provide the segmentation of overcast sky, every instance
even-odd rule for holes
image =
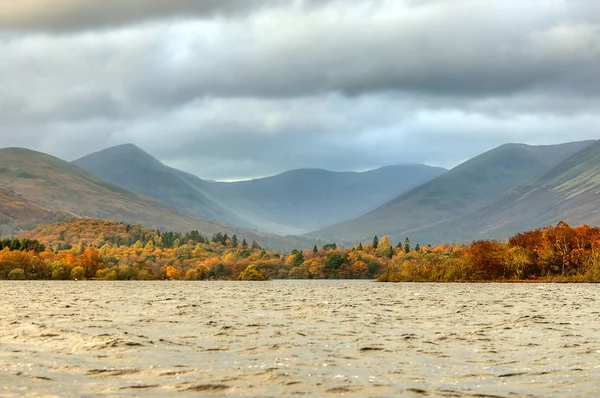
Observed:
[[[23,146],[71,160],[112,145],[132,142],[166,163],[208,179],[231,180],[270,175],[290,169],[312,167],[334,170],[363,170],[391,164],[422,163],[451,167],[479,153],[507,142],[545,144],[600,138],[600,2],[593,0],[344,0],[340,1],[314,0],[127,0],[18,0],[0,4],[0,146]]]

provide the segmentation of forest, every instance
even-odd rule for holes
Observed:
[[[485,240],[475,241],[468,245],[447,244],[435,246],[412,245],[409,238],[394,245],[387,236],[373,238],[373,242],[344,247],[331,243],[305,250],[293,250],[286,254],[263,249],[259,243],[220,233],[208,238],[194,231],[184,234],[145,229],[141,226],[94,219],[77,219],[70,221],[48,225],[14,239],[0,241],[0,279],[109,280],[259,280],[282,279],[374,279],[384,282],[470,282],[502,281],[593,282],[600,282],[600,228],[588,226],[571,227],[563,223],[517,234],[505,242]]]

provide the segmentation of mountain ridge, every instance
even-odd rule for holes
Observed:
[[[336,238],[342,242],[349,243],[358,240],[364,241],[376,234],[389,235],[394,239],[404,239],[407,235],[423,242],[436,241],[430,238],[437,234],[433,230],[441,225],[449,225],[449,220],[465,215],[493,202],[499,197],[524,182],[548,171],[570,156],[590,145],[593,141],[584,141],[554,145],[532,146],[521,144],[506,144],[479,155],[457,166],[446,173],[397,197],[365,215],[323,230],[306,234],[307,237],[328,240]]]
[[[165,165],[149,154],[131,144],[126,144],[90,154],[72,162],[93,174],[164,202],[170,205],[200,217],[284,235],[299,234],[357,216],[376,207],[400,193],[443,173],[446,169],[416,164],[387,166],[364,172],[337,172],[314,168],[292,170],[272,176],[237,182],[212,182]]]

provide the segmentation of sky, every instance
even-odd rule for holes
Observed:
[[[392,164],[421,163],[450,168],[469,158],[504,143],[550,144],[600,138],[600,2],[593,0],[263,0],[44,0],[21,0],[0,4],[0,147],[21,146],[72,160],[110,146],[132,142],[167,164],[209,179],[227,181],[265,176],[301,167],[359,171]]]

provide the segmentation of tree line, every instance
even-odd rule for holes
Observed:
[[[573,228],[564,223],[517,234],[505,242],[485,240],[466,245],[447,244],[435,246],[412,246],[408,238],[394,245],[387,236],[373,238],[371,243],[358,243],[348,248],[331,242],[308,250],[295,249],[287,254],[266,250],[257,243],[220,233],[208,238],[195,231],[184,234],[143,229],[141,225],[133,225],[102,220],[80,219],[42,227],[17,239],[0,240],[0,279],[43,279],[160,280],[168,279],[199,280],[215,279],[232,280],[303,279],[376,279],[380,281],[431,281],[440,282],[463,281],[600,281],[600,228],[585,226]]]

